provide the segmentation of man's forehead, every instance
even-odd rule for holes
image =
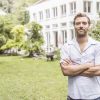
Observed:
[[[86,17],[79,17],[77,18],[76,18],[75,22],[78,21],[88,21],[88,18]]]

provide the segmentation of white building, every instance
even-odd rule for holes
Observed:
[[[61,45],[75,37],[74,33],[73,22],[73,20],[74,16],[79,12],[85,12],[90,17],[92,22],[94,22],[94,20],[98,20],[99,19],[99,15],[98,12],[100,12],[100,0],[41,0],[37,2],[32,6],[28,8],[30,16],[30,22],[33,21],[35,21],[43,26],[42,34],[45,40],[45,42],[44,46],[47,48],[48,48],[52,45],[53,47],[57,47],[60,48],[61,46]]]

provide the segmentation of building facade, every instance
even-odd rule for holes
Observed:
[[[100,10],[100,0],[41,0],[37,2],[32,6],[31,6],[28,8],[30,16],[30,22],[33,21],[35,21],[43,26],[42,32],[41,33],[43,36],[45,41],[44,46],[45,49],[47,49],[51,46],[59,48],[65,43],[69,41],[75,37],[73,23],[73,19],[75,15],[79,12],[85,12],[90,18],[93,24],[96,21],[94,20],[99,20],[100,18],[99,14]]]

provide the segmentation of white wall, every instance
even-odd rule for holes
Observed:
[[[58,45],[59,43],[58,47],[60,48],[62,44],[62,40],[63,42],[62,37],[63,39],[61,31],[63,30],[67,30],[67,41],[70,41],[72,36],[71,35],[71,31],[69,30],[74,29],[73,26],[70,25],[70,22],[73,22],[73,17],[74,19],[75,14],[70,14],[70,3],[75,1],[76,3],[76,13],[81,12],[83,12],[83,1],[85,0],[47,0],[47,1],[34,5],[28,8],[28,9],[30,13],[30,21],[35,21],[42,25],[43,26],[43,30],[42,31],[45,42],[44,47],[47,47],[46,34],[46,32],[50,32],[51,39],[50,41],[51,43],[49,44],[54,45],[55,38],[54,37],[54,31],[57,31],[58,33]],[[100,1],[100,0],[88,0],[86,1],[90,1],[92,2],[91,13],[87,13],[88,15],[91,19],[92,20],[96,20],[98,16],[97,17],[96,8],[96,2],[99,1]],[[66,8],[67,12],[65,16],[62,17],[61,14],[61,5],[64,5],[62,4],[66,4]],[[57,7],[58,11],[58,16],[55,18],[53,18],[52,9],[53,7]],[[46,19],[45,12],[46,9],[50,9],[50,18],[48,19]],[[43,19],[41,22],[39,19],[39,11],[43,11]],[[38,18],[34,20],[33,17],[33,13],[36,13],[37,17]],[[68,24],[64,27],[61,27],[61,23],[64,23],[65,22]],[[58,24],[58,27],[56,28],[52,28],[53,23],[54,24]],[[45,27],[46,25],[50,25],[50,29],[46,29]]]

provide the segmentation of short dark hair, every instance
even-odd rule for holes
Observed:
[[[75,25],[75,20],[79,17],[85,17],[89,20],[88,21],[89,26],[91,24],[90,19],[86,14],[82,13],[78,13],[74,18],[73,24]]]

